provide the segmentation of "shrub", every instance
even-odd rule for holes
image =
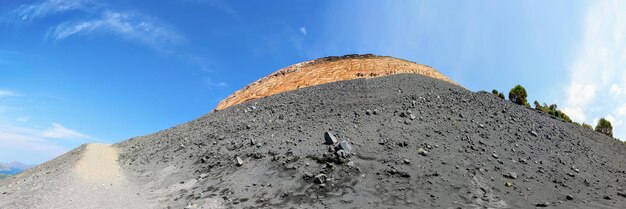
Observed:
[[[602,133],[608,136],[612,137],[612,126],[610,122],[604,118],[601,118],[598,122],[595,128],[595,131],[598,132]]]
[[[584,123],[582,125],[583,128],[586,128],[590,130],[593,130],[593,127],[591,125]]]
[[[558,108],[556,104],[548,105],[544,103],[542,106],[538,101],[534,101],[534,105],[536,110],[539,110],[548,114],[564,120],[568,122],[572,122],[572,121],[569,116],[562,112],[563,111],[558,110]]]
[[[527,93],[525,89],[521,85],[517,85],[509,91],[509,100],[517,104],[527,106],[525,107],[530,107],[529,103],[527,101]]]
[[[505,99],[505,96],[500,92],[499,92],[495,89],[493,89],[492,92],[493,95],[500,98],[501,99]]]

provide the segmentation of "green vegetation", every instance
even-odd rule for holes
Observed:
[[[508,96],[510,101],[520,105],[523,105],[527,107],[531,107],[530,106],[527,100],[527,93],[525,89],[525,88],[520,85],[516,85],[515,87],[511,89]]]
[[[610,137],[613,137],[612,129],[613,129],[611,124],[607,119],[601,118],[595,128],[595,129],[590,125],[583,122],[582,124],[572,121],[570,117],[559,109],[556,104],[547,105],[546,103],[541,104],[535,100],[534,103],[534,108],[539,111],[544,112],[550,115],[586,129],[593,130],[604,134]],[[510,101],[519,105],[523,105],[530,108],[530,105],[527,100],[528,95],[524,87],[517,85],[509,91],[508,97]],[[503,94],[495,89],[493,89],[492,94],[500,98],[505,99]],[[626,144],[626,140],[624,143]]]
[[[595,131],[598,132],[602,133],[608,136],[613,137],[612,130],[612,126],[610,122],[604,118],[601,118],[598,122],[595,128]]]
[[[566,114],[559,110],[558,109],[556,104],[548,105],[544,103],[543,105],[539,104],[539,102],[535,101],[534,100],[534,105],[536,110],[539,110],[548,114],[564,120],[568,122],[572,122],[572,120]]]
[[[502,99],[505,99],[504,93],[503,95],[500,91],[499,93],[496,89],[493,89],[492,92],[493,95]]]

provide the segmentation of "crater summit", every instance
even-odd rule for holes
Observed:
[[[248,101],[272,95],[305,87],[312,86],[345,80],[349,80],[361,78],[370,78],[405,73],[423,75],[455,84],[457,84],[432,67],[401,59],[387,56],[380,56],[369,54],[357,55],[331,56],[303,62],[292,65],[277,71],[250,84],[242,89],[237,91],[219,103],[216,108],[219,110]]]

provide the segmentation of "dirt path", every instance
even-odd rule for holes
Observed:
[[[125,176],[117,161],[118,157],[117,150],[111,146],[106,144],[88,144],[81,158],[74,167],[72,172],[68,175],[66,187],[61,188],[55,193],[54,197],[48,199],[49,208],[151,208],[155,207],[149,203],[144,192],[136,185]]]

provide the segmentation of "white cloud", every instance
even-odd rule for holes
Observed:
[[[615,114],[618,116],[626,116],[626,103],[616,109]]]
[[[306,36],[307,35],[307,31],[306,27],[300,27],[299,29],[302,34]]]
[[[14,11],[19,17],[22,20],[29,20],[39,18],[46,16],[55,14],[74,10],[85,9],[89,6],[93,7],[92,1],[88,0],[45,0],[35,4],[24,4],[22,5]]]
[[[87,139],[92,138],[75,130],[69,129],[57,123],[53,123],[50,128],[44,130],[41,134],[42,137],[56,139]]]
[[[562,109],[562,111],[568,115],[573,121],[582,121],[584,122],[586,118],[586,116],[582,109],[580,108],[571,108],[567,107]]]
[[[14,92],[9,90],[6,90],[0,89],[0,97],[6,97],[18,95]]]
[[[579,122],[585,122],[588,116],[594,118],[592,124],[597,122],[596,118],[604,116],[614,125],[614,136],[626,140],[626,127],[622,127],[623,121],[626,116],[626,104],[626,99],[623,95],[623,88],[619,84],[626,82],[626,39],[626,12],[626,1],[611,0],[613,1],[593,1],[589,3],[582,22],[582,39],[577,49],[569,69],[569,84],[565,90],[565,103],[563,111]]]
[[[608,115],[604,118],[607,120],[611,123],[614,128],[617,126],[621,126],[623,122],[623,120],[622,120],[617,119],[611,115]]]
[[[585,85],[577,83],[573,83],[568,87],[567,96],[568,94],[568,99],[567,104],[576,107],[584,107],[588,105],[594,98],[595,100],[596,92],[596,88],[594,85],[590,84]]]
[[[184,38],[174,30],[161,23],[152,17],[138,13],[128,12],[118,10],[100,0],[42,0],[32,4],[24,4],[10,13],[17,17],[22,21],[28,20],[30,21],[58,14],[65,14],[74,11],[81,12],[77,15],[69,16],[63,16],[59,25],[52,26],[46,37],[57,41],[78,35],[103,34],[112,34],[123,38],[129,41],[147,45],[159,49],[166,49],[182,42]]]
[[[57,139],[46,138],[48,134],[52,137],[65,135],[71,137],[85,136],[85,135],[73,130],[62,127],[52,127],[47,130],[43,130],[9,125],[4,125],[0,125],[0,159],[4,159],[10,161],[21,161],[29,164],[38,163],[49,160],[66,152],[69,151],[67,144]],[[73,145],[78,146],[79,144],[74,142]],[[54,133],[56,128],[58,133]]]
[[[24,116],[16,118],[16,121],[24,123],[25,122],[27,122],[31,120],[32,119],[28,116]]]
[[[56,26],[50,35],[55,40],[62,40],[74,35],[85,34],[85,35],[99,32],[110,33],[120,36],[131,41],[135,41],[155,47],[164,44],[176,44],[183,40],[182,36],[170,29],[155,22],[151,18],[136,14],[126,13],[111,11],[106,11],[98,18],[85,21],[67,22],[60,25]]]
[[[228,84],[227,83],[223,81],[215,82],[209,77],[205,78],[205,84],[208,89],[212,89],[214,87],[218,87],[222,88],[228,86]]]
[[[622,90],[622,88],[620,88],[617,84],[613,84],[612,86],[611,84],[610,91],[611,95],[615,96],[619,96],[621,94]]]

